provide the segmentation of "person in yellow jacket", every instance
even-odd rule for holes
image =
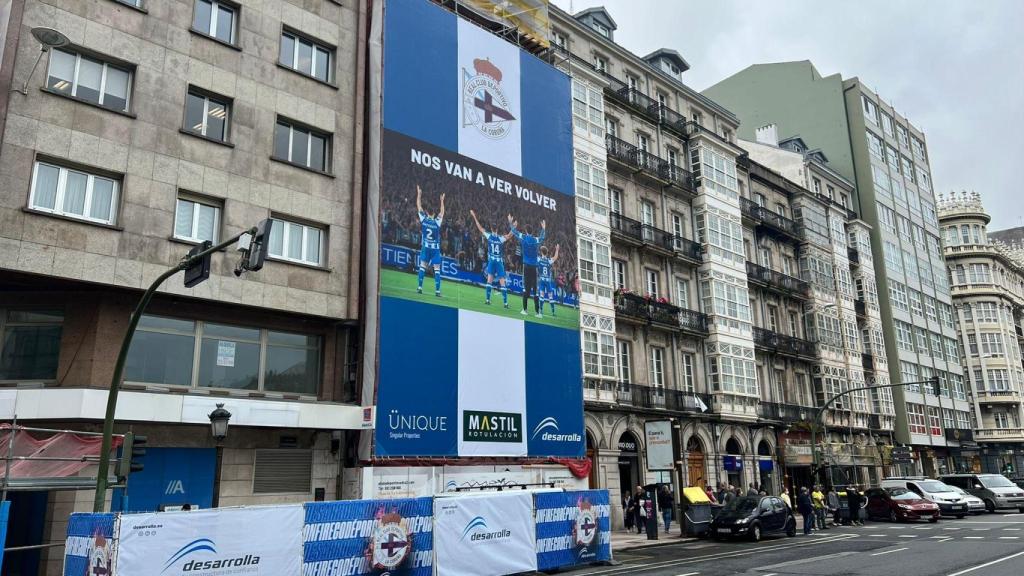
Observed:
[[[825,496],[821,490],[821,485],[815,485],[811,496],[813,503],[815,517],[817,518],[818,529],[827,529],[825,518]]]

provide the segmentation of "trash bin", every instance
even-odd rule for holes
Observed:
[[[683,501],[682,506],[683,517],[681,522],[684,535],[699,537],[706,535],[712,518],[712,504],[701,487],[687,487],[682,490]]]
[[[837,494],[839,498],[838,518],[840,523],[845,525],[851,523],[849,504],[846,489],[837,491]]]

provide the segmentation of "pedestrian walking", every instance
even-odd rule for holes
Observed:
[[[628,491],[622,494],[622,505],[624,513],[624,526],[627,531],[631,531],[634,526],[634,510],[632,504],[632,498]]]
[[[820,485],[815,485],[814,490],[811,494],[814,511],[818,529],[827,529],[825,513],[826,509],[825,504],[825,495],[822,493]]]
[[[853,484],[847,487],[847,497],[849,512],[849,520],[852,525],[863,525],[859,516],[861,505],[861,497],[857,489],[857,485]]]
[[[643,488],[638,485],[635,490],[633,499],[634,515],[634,520],[638,534],[642,534],[646,527],[646,520],[647,516],[646,511],[646,500]]]
[[[780,494],[780,498],[788,507],[792,509],[792,503],[787,489],[783,488],[782,492]]]
[[[832,516],[832,520],[833,526],[838,526],[840,523],[839,511],[840,507],[840,500],[834,486],[829,486],[826,497],[826,502],[829,512]]]
[[[658,494],[657,502],[659,509],[661,512],[665,528],[664,530],[667,535],[670,531],[670,527],[674,506],[674,498],[667,484],[663,484]]]
[[[749,486],[747,493],[747,496],[758,496],[759,491],[756,488],[754,483],[750,483]]]
[[[799,512],[803,518],[803,530],[805,535],[811,535],[815,520],[814,507],[811,497],[806,487],[801,487],[799,495],[797,499],[797,507]]]

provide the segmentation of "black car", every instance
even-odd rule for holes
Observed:
[[[791,537],[796,535],[796,521],[791,509],[778,497],[770,496],[749,496],[732,499],[722,508],[712,521],[710,528],[711,538],[721,538],[741,535],[757,542],[764,534],[783,533]]]

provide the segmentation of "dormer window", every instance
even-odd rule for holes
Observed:
[[[602,73],[607,72],[607,61],[602,56],[594,55],[594,67],[597,71]]]
[[[611,32],[609,28],[603,24],[596,21],[592,21],[592,26],[600,35],[606,38],[611,38]]]
[[[566,36],[560,32],[555,31],[553,34],[552,43],[559,47],[564,49],[567,48],[568,41]]]

